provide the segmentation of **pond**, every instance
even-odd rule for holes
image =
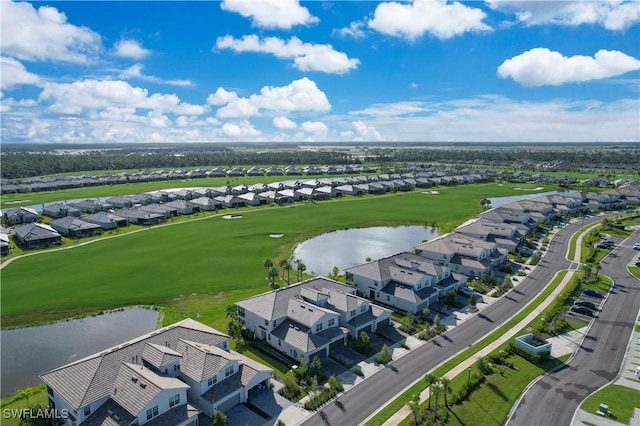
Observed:
[[[39,375],[108,348],[119,344],[129,339],[151,332],[157,328],[159,312],[151,309],[130,308],[101,315],[65,321],[39,326],[0,331],[0,340],[2,345],[1,358],[1,372],[2,398],[18,390],[41,382]]]
[[[378,259],[409,250],[423,241],[432,239],[438,236],[437,228],[422,226],[400,226],[398,227],[379,227],[359,228],[336,231],[324,234],[301,243],[295,248],[293,258],[302,260],[307,268],[306,272],[325,276],[331,273],[335,265],[341,270],[367,262],[365,258]]]
[[[527,199],[531,199],[546,195],[565,194],[576,192],[577,191],[559,191],[555,190],[551,191],[536,193],[531,193],[522,195],[508,196],[504,197],[488,198],[491,203],[491,207],[494,208],[500,207],[506,204],[513,202]]]

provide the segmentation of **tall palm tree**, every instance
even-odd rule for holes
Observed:
[[[29,398],[30,397],[42,391],[40,390],[42,389],[34,388],[25,388],[27,389],[19,390],[17,391],[17,395],[22,398],[25,398],[27,402],[27,406],[29,409],[31,408]]]
[[[272,260],[269,258],[268,258],[264,260],[263,265],[265,268],[265,269],[269,270],[270,268],[274,266],[273,260]]]
[[[281,269],[281,276],[284,281],[285,276],[285,272],[286,268],[289,264],[288,260],[286,259],[282,259],[279,263],[279,265]]]
[[[290,261],[289,263],[288,261],[284,267],[287,273],[287,284],[290,284],[290,272],[292,268]]]
[[[413,416],[413,423],[414,425],[418,425],[419,418],[420,404],[420,397],[419,393],[416,393],[412,399],[408,402],[409,409],[410,409]]]
[[[450,390],[449,386],[451,381],[450,379],[446,377],[442,377],[440,380],[441,383],[443,388],[444,402],[446,407],[448,407],[447,394]]]
[[[434,402],[434,411],[437,418],[438,404],[438,400],[439,394],[442,388],[442,387],[439,380],[435,380],[437,381],[433,384],[432,384],[431,388],[434,394],[435,401]]]
[[[275,279],[278,275],[278,270],[274,267],[273,266],[269,268],[268,273],[268,278],[270,282],[271,286],[275,286]]]
[[[428,409],[431,410],[431,397],[433,392],[432,391],[432,387],[438,380],[436,376],[432,374],[428,374],[426,375],[425,375],[424,379],[427,383],[429,388],[429,392]]]
[[[298,281],[302,281],[303,275],[306,270],[306,266],[302,261],[298,260],[297,263],[297,269],[298,277]]]

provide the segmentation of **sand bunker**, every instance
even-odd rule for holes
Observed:
[[[439,191],[433,190],[431,191],[424,191],[421,193],[426,194],[439,194]]]
[[[517,187],[515,187],[512,189],[520,191],[529,190],[537,191],[542,190],[545,188],[543,187],[538,187],[531,189],[525,189]]]
[[[272,238],[279,238],[283,237],[284,234],[280,233],[273,233],[269,234],[269,237]]]
[[[241,219],[242,217],[242,215],[225,215],[224,214],[223,219]]]

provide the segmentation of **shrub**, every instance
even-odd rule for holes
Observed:
[[[550,356],[550,352],[545,352],[538,354],[530,352],[524,349],[517,346],[512,342],[510,344],[510,350],[514,353],[531,362],[535,364],[540,364],[548,360]]]
[[[392,360],[392,356],[390,351],[387,345],[383,345],[380,353],[375,359],[376,362],[380,364],[385,364],[391,361]]]

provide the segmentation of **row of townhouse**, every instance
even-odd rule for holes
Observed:
[[[363,331],[370,333],[390,324],[391,311],[372,303],[365,298],[358,296],[355,288],[324,277],[318,277],[252,297],[236,303],[238,319],[251,337],[264,341],[273,348],[295,360],[310,359],[316,356],[323,358],[329,356],[332,351],[346,345],[348,336],[355,338]]]
[[[193,170],[186,170],[182,169],[153,171],[127,172],[115,174],[48,177],[32,177],[19,180],[2,179],[1,186],[1,193],[23,193],[93,186],[123,184],[141,182],[183,179],[195,179],[213,177],[236,177],[265,175],[269,176],[298,175],[328,175],[366,173],[373,173],[377,171],[373,168],[356,164],[350,165],[320,166],[310,166],[300,167],[292,165],[286,166],[273,166],[266,168],[255,166],[250,168],[238,167],[230,168],[218,167],[211,169],[200,168]]]
[[[191,319],[186,319],[40,375],[46,386],[49,407],[59,414],[58,425],[161,426],[196,426],[201,412],[211,417],[216,411],[226,411],[247,400],[253,392],[270,387],[271,369],[229,349],[229,336]]]

